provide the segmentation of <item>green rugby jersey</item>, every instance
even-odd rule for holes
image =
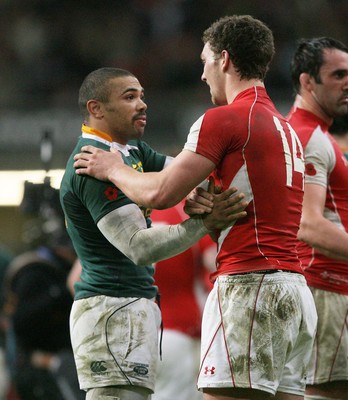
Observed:
[[[60,191],[60,199],[66,220],[67,230],[83,267],[80,281],[75,284],[75,299],[79,299],[99,295],[105,295],[115,297],[135,297],[154,298],[157,293],[157,288],[154,284],[154,266],[139,267],[117,249],[102,235],[97,226],[98,221],[107,214],[115,209],[133,202],[122,193],[116,186],[109,182],[103,182],[88,176],[77,175],[73,166],[75,154],[81,152],[81,146],[90,145],[106,150],[110,150],[110,143],[96,136],[83,134],[80,138],[67,163],[66,170],[62,180]],[[137,140],[128,142],[127,149],[127,155],[122,154],[125,163],[142,172],[154,172],[162,170],[167,157],[156,152],[144,142]],[[151,210],[143,210],[149,228],[151,222],[149,215]]]

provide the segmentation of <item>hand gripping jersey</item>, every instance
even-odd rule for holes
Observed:
[[[247,210],[247,217],[236,222],[232,227],[220,232],[216,274],[211,275],[213,280],[217,275],[241,273],[267,269],[289,270],[303,273],[296,251],[297,236],[300,220],[303,195],[303,177],[304,167],[302,147],[293,129],[275,108],[263,87],[254,87],[240,93],[231,104],[208,110],[191,128],[185,148],[202,155],[216,164],[215,175],[222,185],[223,190],[233,186],[244,192],[249,203]]]
[[[348,162],[338,145],[329,133],[327,124],[313,114],[305,110],[298,108],[290,116],[290,122],[298,134],[304,149],[306,167],[305,172],[305,182],[320,185],[326,187],[327,192],[324,212],[324,216],[343,230],[347,231],[348,227]],[[309,285],[321,289],[348,295],[348,263],[328,258],[301,241],[297,247],[305,269],[305,275]]]
[[[166,156],[157,153],[145,143],[139,140],[130,142],[125,146],[121,146],[111,141],[110,137],[102,132],[96,131],[84,125],[82,135],[68,161],[65,173],[62,180],[60,192],[61,203],[65,214],[67,229],[83,267],[81,277],[81,281],[75,284],[75,299],[101,295],[116,297],[142,297],[150,299],[156,296],[157,290],[153,280],[154,266],[138,267],[128,258],[108,241],[98,229],[97,224],[100,219],[115,209],[133,203],[118,188],[109,182],[103,182],[88,176],[77,175],[73,166],[73,156],[81,151],[81,147],[88,144],[107,150],[112,146],[119,148],[121,152],[125,163],[140,171],[161,171],[164,165]],[[149,228],[150,225],[149,210],[143,210]]]

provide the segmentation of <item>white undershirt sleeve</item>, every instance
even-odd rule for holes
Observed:
[[[174,225],[157,226],[151,228],[147,228],[145,219],[141,211],[137,205],[130,204],[114,210],[102,218],[98,223],[98,227],[107,240],[136,264],[140,266],[145,266],[161,260],[169,258],[186,250],[203,237],[209,232],[200,217],[196,218],[190,218],[180,224]]]

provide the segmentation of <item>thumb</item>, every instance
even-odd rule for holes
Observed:
[[[209,178],[208,193],[213,194],[215,193],[215,182],[213,177],[211,175]]]

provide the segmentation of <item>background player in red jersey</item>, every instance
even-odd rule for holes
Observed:
[[[273,33],[260,21],[249,16],[233,15],[217,21],[203,33],[204,47],[201,56],[203,67],[202,80],[209,85],[212,101],[217,107],[209,110],[193,124],[183,151],[161,173],[139,174],[122,164],[120,157],[87,146],[81,147],[83,152],[74,158],[78,174],[91,174],[97,178],[111,180],[137,202],[155,208],[165,208],[177,203],[214,170],[223,190],[234,185],[245,193],[248,204],[247,217],[218,233],[217,271],[211,277],[216,280],[205,306],[202,325],[201,363],[198,387],[204,391],[204,400],[243,399],[267,399],[275,395],[275,399],[302,400],[305,386],[305,372],[314,338],[317,317],[313,298],[307,285],[295,250],[303,197],[303,164],[302,149],[294,130],[275,108],[264,87],[264,79],[274,53]]]
[[[348,399],[348,214],[348,164],[340,148],[328,132],[329,127],[335,117],[347,115],[348,111],[348,48],[342,43],[332,38],[301,39],[294,54],[291,65],[292,80],[298,94],[295,106],[290,114],[290,123],[296,131],[303,145],[306,165],[303,211],[299,234],[300,244],[298,249],[305,269],[306,278],[314,296],[318,315],[318,328],[307,380],[306,399]]]
[[[202,311],[204,302],[211,287],[207,285],[206,275],[215,267],[216,244],[209,236],[205,237],[183,253],[169,259],[161,261],[155,264],[155,283],[159,288],[162,319],[163,321],[162,360],[158,365],[158,373],[156,377],[155,391],[151,400],[199,400],[203,398],[202,393],[198,391],[196,385],[199,363],[199,355]],[[153,210],[151,214],[152,226],[177,224],[183,221],[188,217],[183,210],[184,202],[181,202],[175,206],[165,210]]]

